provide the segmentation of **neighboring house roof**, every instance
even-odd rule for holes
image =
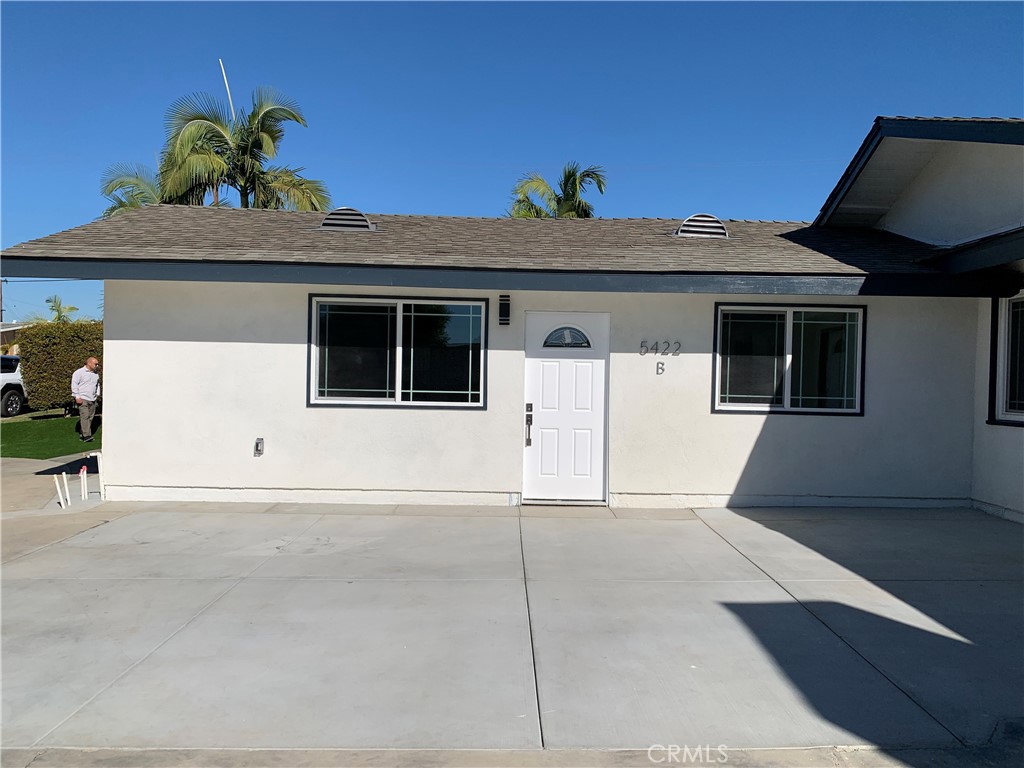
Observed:
[[[15,331],[27,327],[33,324],[28,322],[2,322],[0,325],[0,332],[5,332]]]
[[[1024,146],[1024,118],[945,117],[889,117],[879,116],[815,219],[815,226],[870,227],[879,221],[906,185],[912,181],[944,142],[967,142]]]
[[[726,221],[728,239],[674,237],[681,219],[516,219],[367,214],[376,231],[321,231],[322,213],[159,205],[149,206],[8,248],[2,254],[7,265],[23,260],[260,263],[538,271],[843,275],[890,273],[930,274],[936,270],[920,262],[935,251],[930,246],[883,232],[826,230],[798,222]]]

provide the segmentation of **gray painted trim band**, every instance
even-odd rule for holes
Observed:
[[[928,120],[907,120],[883,118],[878,121],[883,137],[921,139],[1017,145],[1024,145],[1024,122],[1012,121]]]
[[[1024,260],[1024,227],[995,236],[986,238],[978,242],[953,248],[928,260],[928,264],[952,273],[961,273],[1014,264]]]
[[[1008,295],[1009,286],[985,275],[901,274],[846,275],[760,275],[725,273],[558,272],[534,270],[481,270],[269,263],[119,261],[98,259],[32,259],[7,257],[2,263],[5,277],[57,277],[104,280],[168,280],[172,281],[273,283],[451,289],[604,292],[855,296],[860,295],[984,297]]]

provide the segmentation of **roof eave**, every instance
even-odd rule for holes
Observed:
[[[874,152],[883,137],[882,129],[880,123],[882,117],[876,117],[871,129],[858,150],[823,205],[817,217],[812,221],[812,226],[825,226],[832,215],[856,180]]]
[[[877,116],[869,133],[825,202],[813,223],[814,226],[827,226],[831,218],[873,155],[878,146],[884,138],[896,138],[1017,145],[1024,145],[1024,121],[925,119],[917,118],[913,119]]]
[[[1020,289],[985,275],[951,275],[928,271],[859,273],[802,273],[574,271],[317,264],[287,262],[145,261],[106,259],[30,258],[7,257],[4,268],[10,276],[76,277],[85,279],[281,283],[333,286],[380,286],[415,289],[464,289],[486,291],[530,291],[642,293],[686,293],[735,295],[882,296],[919,296],[986,297],[996,295],[1012,295]]]

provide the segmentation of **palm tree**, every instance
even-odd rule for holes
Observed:
[[[323,182],[301,177],[303,169],[266,165],[276,156],[284,134],[284,123],[293,122],[305,126],[306,122],[297,103],[270,88],[262,87],[253,92],[251,108],[232,117],[223,103],[208,94],[198,93],[178,99],[168,110],[166,118],[167,142],[163,153],[159,175],[163,199],[175,201],[209,190],[213,195],[215,204],[219,202],[219,190],[223,185],[238,191],[240,207],[322,211],[330,209],[330,197]]]
[[[304,169],[265,165],[276,155],[284,133],[284,123],[290,121],[307,125],[297,104],[269,88],[262,88],[253,93],[251,110],[230,118],[223,104],[207,94],[199,93],[179,99],[170,106],[166,116],[167,142],[162,153],[159,172],[139,164],[119,163],[109,166],[101,180],[101,190],[111,204],[102,214],[105,219],[122,211],[156,203],[203,205],[209,193],[214,205],[229,205],[221,196],[222,187],[235,188],[239,193],[241,207],[280,208],[295,210],[328,210],[332,204],[324,182],[304,178],[301,174]]]
[[[582,198],[586,189],[592,182],[599,193],[604,194],[606,182],[603,167],[591,166],[581,170],[579,163],[571,162],[564,167],[557,192],[537,173],[525,175],[513,188],[513,200],[509,215],[514,218],[592,218],[594,214],[593,206]]]
[[[71,316],[74,313],[79,311],[77,307],[64,304],[58,295],[49,296],[45,301],[52,315],[48,318],[37,313],[27,318],[27,322],[45,322],[68,323],[74,322]]]

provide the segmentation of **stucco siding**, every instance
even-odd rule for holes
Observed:
[[[988,416],[991,334],[991,300],[979,300],[977,335],[977,363],[976,367],[973,468],[973,499],[983,508],[996,512],[1007,512],[1024,522],[1024,428],[986,423]]]
[[[813,302],[867,305],[866,395],[864,417],[783,414],[711,413],[714,303],[727,297],[701,296],[678,299],[667,296],[661,309],[647,296],[612,315],[613,341],[610,442],[611,490],[619,494],[680,494],[752,499],[763,496],[881,497],[898,498],[926,497],[965,498],[969,495],[971,358],[973,341],[973,302],[919,299]],[[653,360],[634,353],[641,337],[657,337],[656,326],[669,339],[673,315],[688,353],[667,364],[665,375],[655,376]],[[744,297],[748,301],[807,304],[807,297]]]
[[[907,187],[878,224],[878,228],[935,245],[951,246],[1018,227],[1024,226],[1024,197],[1021,193],[1024,176],[1024,146],[949,142],[942,145],[933,158]]]
[[[819,498],[912,501],[968,500],[972,493],[972,448],[975,426],[974,372],[978,324],[976,299],[823,299],[797,297],[513,292],[511,326],[497,325],[497,293],[250,284],[110,281],[106,288],[104,459],[111,499],[196,498],[509,504],[522,489],[524,345],[524,311],[607,311],[611,316],[608,410],[608,487],[613,502],[630,505],[659,505],[710,500],[793,503]],[[314,293],[490,298],[487,410],[307,407],[306,402],[308,294]],[[855,304],[867,307],[865,408],[863,417],[712,413],[712,348],[716,301],[737,302]],[[640,356],[640,340],[681,342],[682,355],[664,357]],[[255,438],[265,438],[265,455],[253,457]]]

